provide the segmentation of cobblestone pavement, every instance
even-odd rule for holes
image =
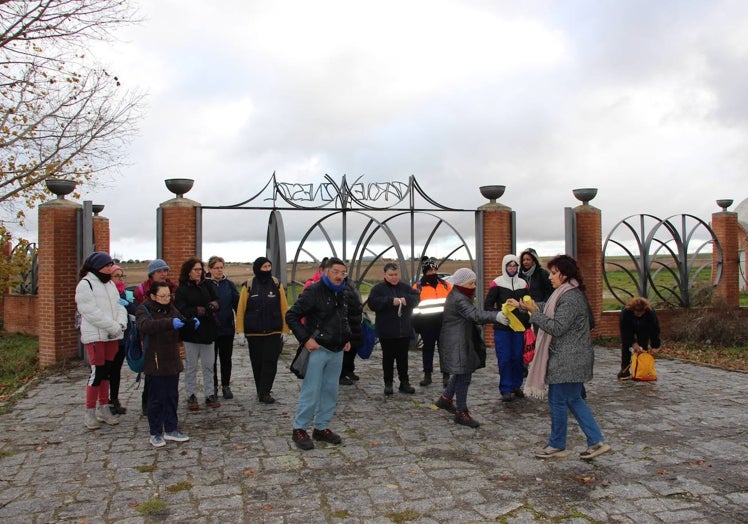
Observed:
[[[570,420],[569,458],[544,461],[533,458],[532,451],[545,445],[550,423],[546,403],[526,399],[504,404],[498,400],[496,362],[489,352],[488,368],[476,372],[469,396],[470,411],[483,424],[476,430],[457,425],[433,404],[441,389],[435,384],[408,395],[383,396],[380,352],[367,361],[357,360],[358,384],[340,387],[340,401],[331,428],[343,435],[343,444],[301,452],[289,438],[300,383],[287,369],[294,349],[286,346],[273,393],[279,402],[266,406],[256,401],[246,346],[234,346],[233,400],[223,401],[221,408],[187,412],[183,393],[180,399],[180,429],[191,437],[190,442],[154,449],[148,442],[147,420],[139,414],[140,391],[130,387],[134,375],[123,369],[123,401],[129,409],[119,425],[90,431],[83,427],[84,382],[88,371],[81,366],[31,386],[12,411],[0,417],[0,522],[86,522],[127,523],[150,522],[375,522],[505,522],[509,523],[552,522],[748,522],[748,375],[668,360],[658,360],[658,383],[616,382],[618,350],[596,348],[595,380],[587,386],[589,403],[613,450],[589,463],[576,458],[585,441],[576,424]],[[410,352],[411,381],[420,381],[420,352]],[[162,509],[145,516],[139,511],[150,501],[152,510]]]

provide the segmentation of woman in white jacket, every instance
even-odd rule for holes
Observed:
[[[98,429],[101,421],[111,425],[119,424],[119,418],[111,412],[108,406],[109,380],[115,356],[118,350],[118,341],[123,338],[127,322],[127,312],[119,302],[120,297],[115,285],[111,280],[113,260],[107,253],[98,251],[87,257],[79,273],[80,280],[76,288],[75,300],[80,318],[80,333],[91,367],[91,373],[86,386],[86,410],[84,424],[89,430]]]

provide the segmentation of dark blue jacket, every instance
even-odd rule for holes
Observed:
[[[237,309],[239,298],[239,293],[235,283],[225,277],[222,280],[218,281],[211,278],[206,280],[207,283],[213,285],[217,295],[220,308],[216,313],[217,329],[218,336],[234,335],[235,329],[234,313]]]
[[[411,338],[413,334],[411,323],[412,311],[420,301],[420,292],[401,281],[395,286],[386,281],[382,281],[374,286],[371,290],[368,299],[369,308],[376,313],[375,324],[378,338]],[[393,298],[405,298],[406,305],[401,308],[393,303]],[[400,310],[400,316],[397,315]]]

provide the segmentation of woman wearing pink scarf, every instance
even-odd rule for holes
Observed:
[[[592,378],[594,355],[590,334],[592,313],[584,292],[583,280],[577,262],[569,255],[558,255],[547,263],[554,292],[545,304],[542,313],[536,302],[521,303],[511,298],[507,304],[526,309],[531,313],[530,322],[539,328],[536,344],[536,353],[530,367],[524,391],[527,396],[540,399],[546,397],[546,384],[551,418],[551,433],[547,446],[534,454],[539,458],[563,457],[569,454],[566,448],[568,411],[572,413],[586,436],[587,449],[579,454],[581,459],[589,460],[611,450],[582,395],[584,383]]]

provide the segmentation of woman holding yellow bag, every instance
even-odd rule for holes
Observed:
[[[485,302],[485,309],[491,311],[497,310],[501,312],[497,316],[498,324],[494,326],[494,341],[500,377],[499,390],[503,402],[509,402],[515,398],[523,398],[524,394],[521,388],[524,376],[523,350],[524,346],[524,332],[529,326],[529,315],[526,311],[506,304],[506,300],[513,299],[521,301],[528,292],[528,287],[526,282],[518,276],[519,270],[519,261],[516,255],[508,254],[502,259],[502,274],[491,283]]]

